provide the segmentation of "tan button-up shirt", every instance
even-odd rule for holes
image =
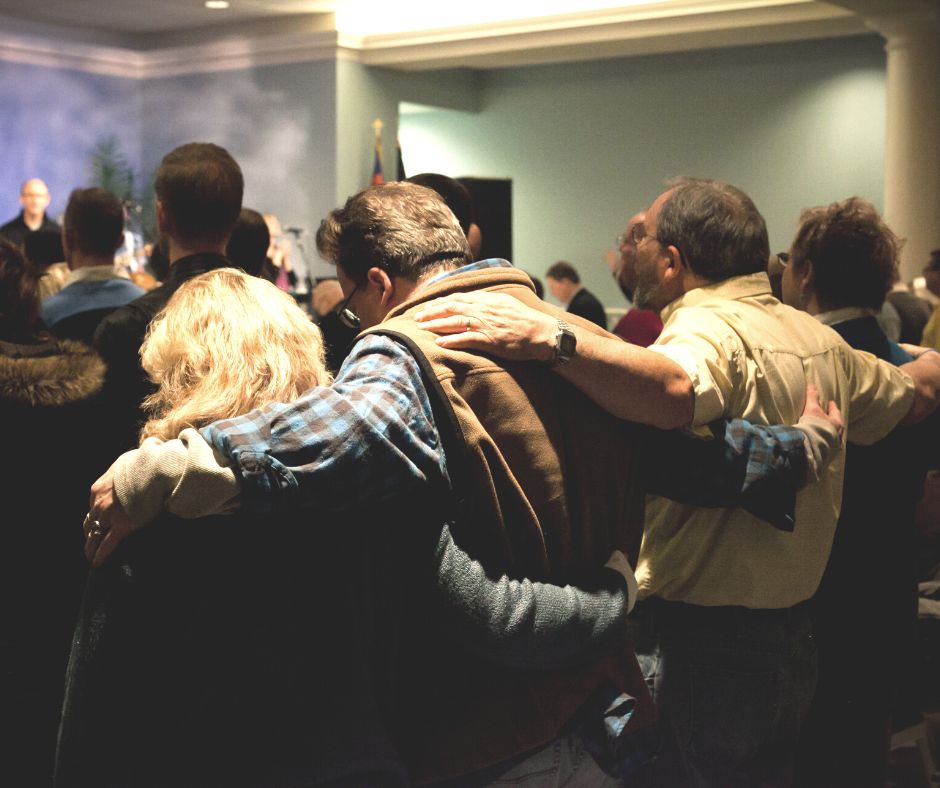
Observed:
[[[816,384],[822,404],[835,399],[845,419],[848,440],[865,445],[883,438],[908,412],[914,395],[910,376],[869,354],[852,350],[835,332],[807,314],[783,305],[772,296],[767,275],[759,272],[689,291],[663,310],[664,330],[652,349],[679,363],[691,378],[695,394],[694,427],[699,427],[719,418],[742,417],[761,424],[794,424],[802,413],[807,382]],[[699,509],[652,496],[648,501],[646,529],[638,563],[640,594],[701,605],[739,605],[754,609],[788,607],[810,598],[816,590],[830,552],[841,503],[845,451],[840,451],[816,483],[798,493],[795,532],[785,533],[760,522],[741,509]]]

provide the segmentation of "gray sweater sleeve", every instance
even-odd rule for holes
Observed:
[[[627,582],[620,573],[611,568],[601,567],[586,581],[586,588],[512,579],[504,575],[496,581],[488,577],[481,564],[471,558],[454,543],[449,528],[444,525],[436,549],[437,571],[435,589],[439,624],[448,636],[466,650],[485,660],[511,667],[550,669],[575,665],[626,640],[626,621],[630,606]]]

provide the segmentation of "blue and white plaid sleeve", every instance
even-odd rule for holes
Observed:
[[[445,462],[427,393],[416,361],[403,347],[385,336],[368,336],[356,344],[332,386],[312,388],[293,403],[270,405],[239,417],[216,422],[200,431],[207,442],[233,460],[241,481],[245,507],[256,512],[290,511],[313,505],[324,511],[338,511],[355,503],[376,503],[446,477]]]
[[[710,426],[713,440],[702,440],[677,431],[663,431],[648,427],[637,429],[644,446],[643,460],[648,491],[693,506],[726,508],[740,507],[780,530],[793,531],[795,523],[796,491],[807,482],[807,462],[803,431],[795,427],[784,425],[757,425],[743,419],[714,421]]]

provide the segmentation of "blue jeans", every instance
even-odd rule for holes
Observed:
[[[662,788],[774,788],[790,786],[800,729],[812,699],[816,680],[816,649],[806,605],[784,610],[752,610],[736,607],[709,608],[651,599],[639,604],[633,615],[638,659],[656,703],[662,747],[647,776],[649,784]]]
[[[523,786],[527,788],[614,788],[622,785],[621,780],[610,776],[601,768],[586,748],[580,734],[573,733],[555,740],[489,782],[484,786]]]
[[[644,775],[658,741],[653,730],[645,728],[630,731],[626,729],[636,707],[635,700],[608,682],[599,686],[568,723],[566,731],[540,749],[447,782],[436,784],[434,788],[488,788],[498,786],[520,785],[529,788],[602,788],[626,785],[637,785],[636,778]]]

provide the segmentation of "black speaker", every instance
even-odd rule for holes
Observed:
[[[481,230],[483,239],[479,259],[500,258],[513,261],[512,234],[512,179],[484,178],[466,176],[457,178],[469,191],[473,201],[476,221]]]

